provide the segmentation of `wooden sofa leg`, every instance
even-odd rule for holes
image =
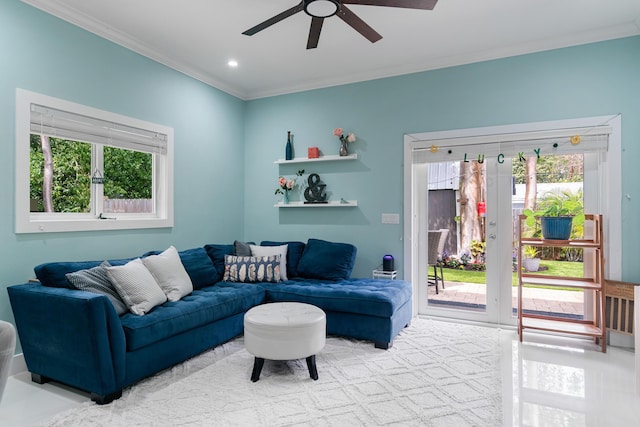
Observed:
[[[32,381],[38,384],[43,384],[47,383],[51,381],[51,378],[46,377],[39,374],[33,373],[31,373],[31,377]]]
[[[393,341],[387,343],[381,342],[374,342],[374,344],[375,348],[387,350],[392,347],[393,343]]]
[[[91,400],[95,402],[95,403],[99,405],[103,405],[108,404],[115,400],[120,398],[122,395],[122,390],[119,390],[115,392],[110,394],[104,395],[99,395],[95,393],[91,393]]]

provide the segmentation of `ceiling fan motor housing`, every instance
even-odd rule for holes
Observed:
[[[326,18],[335,15],[339,11],[340,7],[340,2],[337,0],[304,0],[304,10],[309,16],[321,18]]]

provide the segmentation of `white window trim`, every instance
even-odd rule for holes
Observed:
[[[21,89],[16,89],[16,122],[15,195],[15,233],[67,232],[156,228],[168,228],[174,226],[173,191],[173,128],[152,123],[56,98]],[[165,156],[156,156],[154,163],[154,174],[156,178],[155,195],[157,210],[152,214],[107,215],[117,219],[99,219],[98,215],[80,214],[64,214],[46,215],[30,212],[30,147],[28,143],[31,133],[30,128],[31,104],[42,105],[87,116],[161,133],[167,136],[167,151]]]

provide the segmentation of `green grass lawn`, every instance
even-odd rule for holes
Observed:
[[[569,276],[578,277],[583,275],[583,262],[554,261],[542,260],[540,266],[549,268],[536,274],[560,276],[571,277]],[[482,284],[486,283],[486,272],[469,271],[443,268],[444,281],[475,283]],[[512,285],[517,287],[517,273],[512,273]],[[567,290],[576,290],[572,288],[567,288]],[[557,286],[553,289],[559,289]]]

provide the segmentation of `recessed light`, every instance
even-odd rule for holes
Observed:
[[[229,60],[227,64],[228,64],[229,67],[234,68],[238,67],[239,64],[238,63],[236,60],[230,59],[232,60]]]

